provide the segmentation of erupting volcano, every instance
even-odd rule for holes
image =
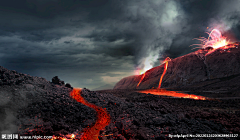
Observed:
[[[140,81],[135,81],[136,76],[130,76],[122,79],[115,85],[114,89],[136,89],[136,84],[138,89],[142,89],[141,93],[150,93],[154,94],[185,98],[197,99],[203,100],[208,99],[205,97],[186,94],[170,91],[169,90],[176,90],[181,91],[185,88],[187,92],[189,89],[194,89],[194,93],[196,89],[202,87],[201,84],[209,87],[210,92],[212,92],[210,86],[206,80],[214,81],[218,81],[218,78],[228,77],[232,75],[233,77],[239,74],[239,69],[237,65],[239,58],[239,42],[233,43],[228,40],[222,34],[218,29],[213,29],[209,34],[208,38],[203,37],[198,39],[203,44],[192,44],[195,45],[199,45],[201,49],[183,56],[176,58],[172,60],[168,57],[164,61],[165,64],[148,70],[147,72],[142,75]],[[162,69],[164,69],[162,73],[160,79],[157,79]],[[169,91],[159,89],[163,87],[168,89]],[[158,85],[158,90],[153,88],[157,87]],[[169,60],[172,63],[168,63]]]
[[[160,78],[159,83],[158,89],[151,89],[139,91],[140,93],[144,93],[148,94],[148,93],[156,95],[162,95],[175,97],[182,98],[186,98],[198,100],[204,100],[208,99],[206,97],[194,95],[183,93],[173,91],[169,91],[164,89],[159,89],[161,88],[162,80],[163,78],[166,73],[168,66],[168,61],[170,61],[172,60],[168,57],[164,60],[163,65],[165,62],[164,69],[164,70]],[[144,74],[138,85],[138,87],[144,77],[145,76],[145,72]]]
[[[205,56],[210,54],[216,50],[219,49],[223,51],[226,51],[226,49],[237,47],[235,46],[239,44],[237,43],[229,42],[231,41],[226,39],[228,38],[221,35],[223,34],[217,29],[213,29],[209,34],[208,32],[209,36],[208,38],[201,37],[199,38],[194,38],[196,39],[202,42],[200,43],[202,44],[194,44],[190,46],[196,45],[200,47],[195,47],[198,48],[202,48],[202,49],[195,52],[196,54],[201,53],[204,51],[202,50],[207,50],[207,54],[206,52]],[[228,52],[230,52],[229,50]]]
[[[165,64],[164,66],[164,70],[160,78],[159,82],[158,89],[148,89],[139,91],[140,93],[144,93],[148,94],[148,93],[156,95],[160,95],[176,97],[181,98],[186,98],[198,100],[205,100],[208,98],[201,96],[193,95],[180,92],[173,91],[169,91],[164,89],[159,89],[161,88],[162,80],[164,76],[166,73],[168,66],[168,62],[172,60],[168,57],[164,60],[163,64]],[[146,71],[142,76],[137,86],[138,88],[140,84],[143,80],[146,74]]]
[[[217,29],[214,29],[209,33],[209,37],[207,39],[203,37],[197,38],[196,39],[200,41],[201,41],[202,44],[192,44],[194,45],[198,45],[201,47],[199,48],[203,48],[212,47],[214,49],[215,49],[228,45],[230,42],[225,38],[227,37],[222,36],[221,32]]]

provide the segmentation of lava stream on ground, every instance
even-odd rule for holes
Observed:
[[[83,134],[77,134],[76,137],[80,136],[81,135],[81,139],[79,140],[98,140],[99,132],[108,125],[109,125],[111,118],[110,120],[110,116],[106,110],[102,108],[88,102],[80,95],[82,91],[80,88],[74,88],[70,94],[70,96],[78,102],[83,104],[89,107],[94,109],[97,113],[97,119],[95,123],[90,127],[86,128],[83,130]],[[65,139],[67,138],[63,138],[61,139]]]
[[[148,93],[156,95],[161,95],[175,97],[182,98],[186,98],[198,100],[204,100],[208,99],[206,97],[190,94],[182,93],[175,91],[170,91],[163,89],[149,89],[145,90],[142,90],[137,92],[144,93],[148,94]]]

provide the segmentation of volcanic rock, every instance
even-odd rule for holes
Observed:
[[[57,77],[59,76],[56,76],[52,78],[52,83],[60,85],[64,85],[64,81],[62,81]]]
[[[66,83],[65,87],[72,88],[74,88],[68,83]]]
[[[39,77],[35,77],[28,75],[9,70],[0,66],[0,81],[2,81],[0,87],[0,133],[2,134],[17,133],[21,135],[35,135],[39,134],[47,136],[72,133],[79,131],[91,124],[95,121],[95,114],[94,110],[83,105],[77,102],[71,98],[69,94],[72,89],[68,87],[61,86],[55,83],[52,83],[43,78]],[[62,84],[61,80],[60,79],[58,83]],[[59,78],[56,77],[53,79],[57,80]]]
[[[220,48],[213,51],[214,52],[209,52],[210,48],[203,49],[174,59],[168,62],[168,66],[167,71],[164,77],[163,76],[163,81],[161,87],[164,88],[186,89],[195,87],[196,89],[204,86],[208,87],[204,90],[229,90],[225,88],[236,88],[231,90],[237,91],[236,87],[240,87],[240,48],[239,43],[235,43],[235,47],[231,48],[225,49]],[[138,88],[139,89],[149,89],[158,87],[159,80],[164,70],[164,64],[146,71],[145,76]],[[122,79],[115,85],[114,89],[136,89],[138,83],[143,75],[136,75],[132,76],[126,77]],[[215,87],[212,88],[207,86],[211,84]]]

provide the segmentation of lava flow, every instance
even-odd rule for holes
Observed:
[[[78,102],[79,102],[91,108],[95,109],[95,110],[97,113],[97,119],[94,125],[90,127],[86,128],[83,130],[83,134],[81,135],[81,139],[79,140],[99,140],[98,138],[100,130],[101,130],[107,126],[110,122],[110,116],[105,109],[104,109],[93,104],[87,102],[80,94],[82,92],[80,88],[74,88],[70,94],[70,96]],[[74,136],[75,138],[75,135],[74,134],[70,135],[73,137]],[[65,139],[67,138],[63,138],[61,139]],[[78,135],[80,135],[79,133]]]
[[[142,75],[142,76],[136,88],[138,88],[143,79],[144,79],[146,72]]]
[[[191,94],[182,93],[174,91],[170,91],[163,89],[149,89],[140,91],[137,92],[144,93],[148,94],[148,93],[156,95],[160,95],[169,96],[181,98],[186,98],[198,100],[205,100],[208,98],[201,96],[199,96]]]
[[[163,78],[167,70],[168,66],[168,61],[172,61],[171,60],[168,56],[164,61],[165,64],[164,71],[161,76],[160,79],[158,89],[160,89],[162,81]]]
[[[81,89],[78,89],[74,88],[72,92],[70,94],[72,98],[81,103],[91,108],[95,109],[95,110],[97,113],[97,119],[95,123],[92,127],[87,128],[84,130],[84,134],[82,135],[81,140],[98,140],[98,136],[101,129],[105,128],[110,122],[110,116],[107,112],[107,111],[102,108],[90,103],[89,103],[80,95]]]

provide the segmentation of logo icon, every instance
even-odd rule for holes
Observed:
[[[2,139],[6,139],[6,134],[2,134]]]
[[[2,139],[18,139],[18,134],[2,134]]]

